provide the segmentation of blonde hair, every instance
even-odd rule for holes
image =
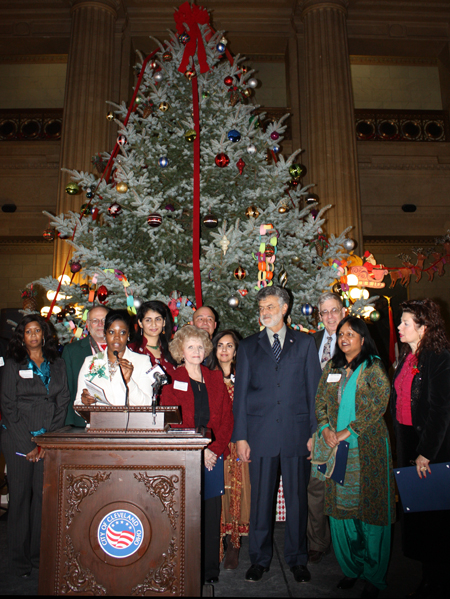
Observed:
[[[203,343],[205,351],[205,357],[210,354],[213,348],[213,345],[207,332],[192,325],[186,325],[176,332],[173,339],[169,344],[169,350],[172,356],[177,363],[181,363],[183,358],[183,346],[188,339],[193,338],[201,340]]]

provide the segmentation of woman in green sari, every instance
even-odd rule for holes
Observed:
[[[349,449],[344,484],[336,484],[331,478],[326,479],[325,513],[329,516],[334,551],[345,577],[336,585],[341,589],[348,589],[353,587],[359,577],[366,581],[361,597],[377,597],[380,590],[386,587],[386,574],[390,553],[391,525],[395,520],[395,500],[391,453],[388,432],[383,417],[389,400],[390,384],[364,320],[349,315],[341,321],[337,329],[337,345],[334,355],[323,371],[316,397],[316,412],[318,423],[318,433],[329,447],[333,448],[343,441],[349,442]],[[313,475],[317,475],[317,469],[313,467]]]

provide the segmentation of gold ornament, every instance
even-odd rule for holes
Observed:
[[[243,97],[247,97],[247,98],[251,96],[252,94],[252,90],[249,88],[245,88],[247,89],[244,89],[242,93],[245,96]]]
[[[278,280],[281,286],[284,287],[286,286],[288,280],[288,276],[287,272],[284,268],[283,265],[278,275]]]
[[[185,134],[184,136],[187,142],[193,142],[196,138],[196,134],[195,130],[191,129],[189,129]]]
[[[122,193],[126,193],[128,190],[128,186],[125,182],[121,181],[117,183],[116,188],[117,192]]]
[[[188,79],[190,81],[196,76],[196,72],[191,69],[187,69],[184,74],[187,80]]]
[[[160,101],[159,107],[158,107],[161,112],[166,112],[169,108],[170,107],[168,102],[162,101],[161,103]]]
[[[239,267],[235,269],[234,273],[234,277],[239,280],[243,280],[246,276],[247,273],[246,272],[241,266],[237,266]]]
[[[168,62],[172,61],[172,55],[169,51],[165,51],[162,57],[162,58],[164,62]]]
[[[278,212],[281,214],[284,214],[290,210],[290,207],[288,203],[289,202],[283,201],[282,202],[278,208]]]
[[[106,116],[107,120],[112,121],[114,118],[114,113],[111,111],[109,111]]]
[[[218,244],[222,249],[224,256],[225,256],[227,251],[230,244],[230,241],[225,234]]]
[[[254,206],[252,205],[247,208],[245,212],[245,216],[248,218],[255,218],[255,219],[259,217],[260,213],[256,206]]]
[[[301,258],[298,256],[294,256],[291,260],[291,261],[294,266],[298,266],[301,262]]]

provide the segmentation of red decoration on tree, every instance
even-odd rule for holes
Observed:
[[[201,74],[207,72],[209,68],[206,57],[206,52],[202,36],[200,32],[199,25],[209,25],[209,15],[205,8],[193,5],[186,1],[178,9],[174,14],[177,30],[179,34],[185,33],[187,30],[189,35],[189,40],[186,44],[181,63],[178,70],[184,74],[189,64],[190,57],[194,57],[196,51]]]
[[[225,85],[230,86],[233,84],[233,77],[229,76],[226,76],[224,80]]]
[[[237,167],[239,171],[240,176],[241,175],[243,174],[243,170],[245,166],[245,163],[241,157],[236,164]]]
[[[106,286],[102,285],[98,288],[97,293],[97,298],[100,303],[104,303],[106,300],[108,296],[109,292]]]
[[[122,208],[119,204],[115,202],[109,206],[108,211],[109,215],[115,217],[121,214],[122,210]]]
[[[80,262],[74,261],[73,263],[73,260],[70,264],[70,269],[72,273],[78,273],[82,268],[82,266]]]
[[[228,166],[228,165],[230,161],[229,157],[224,153],[219,153],[215,158],[215,162],[218,167],[222,168]]]

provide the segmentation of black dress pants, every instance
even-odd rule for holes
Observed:
[[[31,571],[32,567],[39,568],[43,479],[43,460],[36,462],[30,462],[24,457],[16,455],[15,443],[7,430],[2,429],[2,447],[7,467],[7,471],[9,495],[9,505],[7,525],[8,551],[8,557],[11,570],[19,576]]]
[[[219,576],[220,564],[219,558],[220,554],[220,525],[222,497],[218,496],[202,501],[202,584],[206,581]]]

